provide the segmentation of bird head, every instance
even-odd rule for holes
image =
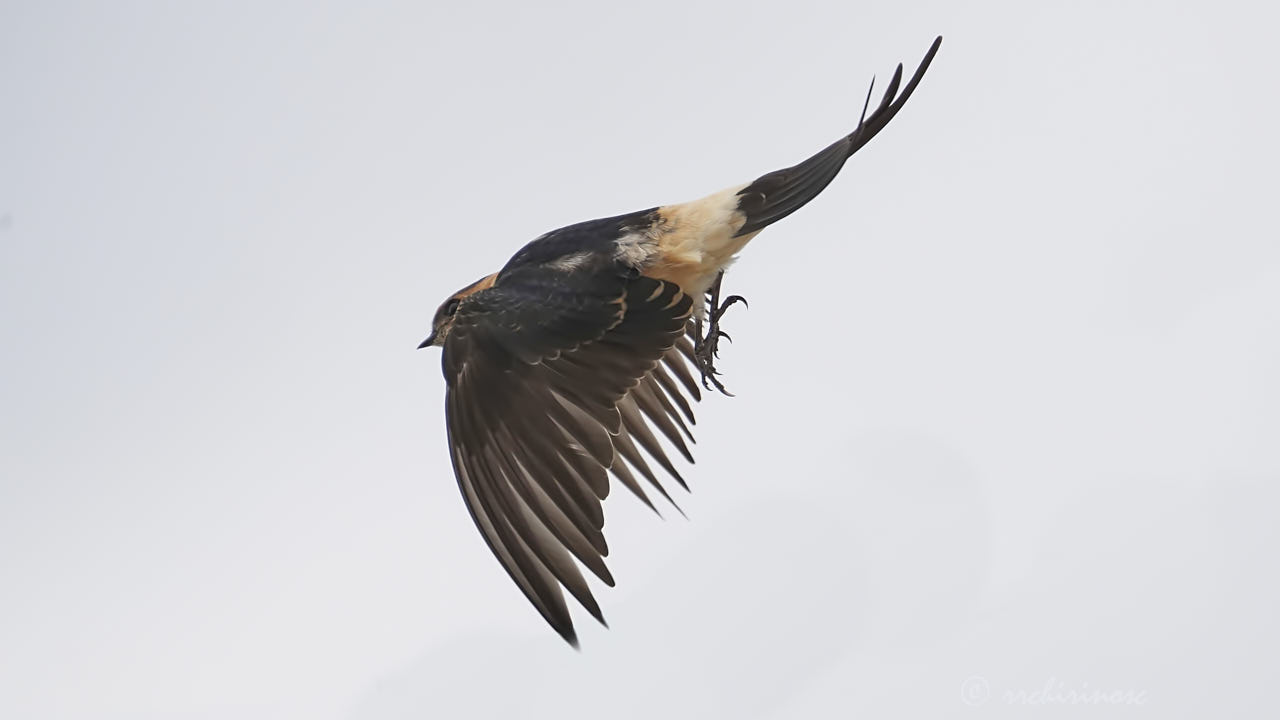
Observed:
[[[442,346],[453,326],[455,316],[462,302],[468,297],[480,291],[492,287],[497,277],[497,272],[479,280],[450,295],[437,309],[433,318],[431,334],[417,347],[421,349],[431,346]]]

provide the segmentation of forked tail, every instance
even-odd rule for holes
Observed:
[[[818,195],[836,176],[848,158],[878,134],[905,104],[921,80],[943,41],[940,35],[933,43],[912,77],[898,95],[904,67],[899,64],[879,105],[869,116],[866,111],[873,91],[869,88],[862,119],[852,132],[810,158],[794,166],[766,174],[739,191],[738,209],[747,216],[746,223],[736,232],[735,237],[752,234],[794,212]]]

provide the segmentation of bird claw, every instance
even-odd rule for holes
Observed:
[[[702,323],[699,319],[695,325],[695,336],[694,358],[700,372],[703,386],[708,390],[715,389],[727,396],[733,396],[716,376],[721,374],[715,367],[714,362],[718,357],[718,344],[721,337],[733,343],[731,336],[719,328],[720,320],[729,307],[738,302],[742,303],[745,307],[749,307],[747,301],[740,295],[729,296],[721,303],[719,298],[720,286],[723,279],[722,271],[708,291],[708,300],[711,310],[708,314],[709,324],[704,334],[702,330]]]
[[[713,313],[716,320],[725,313],[729,307],[736,303],[741,302],[745,307],[749,308],[749,304],[743,296],[737,295],[728,296]]]

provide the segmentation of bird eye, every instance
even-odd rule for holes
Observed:
[[[456,312],[460,304],[460,299],[455,298],[450,300],[449,300],[445,307],[445,316],[453,316]]]

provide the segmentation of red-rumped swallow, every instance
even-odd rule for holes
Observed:
[[[940,47],[938,37],[905,87],[900,63],[877,107],[869,114],[870,90],[856,129],[803,162],[694,201],[580,223],[546,233],[521,248],[502,269],[452,294],[436,311],[430,336],[418,347],[443,346],[448,438],[454,470],[466,505],[490,549],[531,603],[561,636],[576,647],[577,637],[561,586],[603,624],[602,612],[578,567],[578,562],[610,587],[615,583],[605,563],[602,502],[610,490],[610,474],[653,509],[637,475],[668,500],[672,500],[648,462],[653,461],[685,489],[687,485],[656,437],[660,435],[691,464],[691,402],[702,398],[693,369],[723,392],[714,367],[723,313],[739,296],[720,301],[720,284],[726,267],[761,230],[804,206],[828,185],[851,156],[879,133],[907,102]]]

